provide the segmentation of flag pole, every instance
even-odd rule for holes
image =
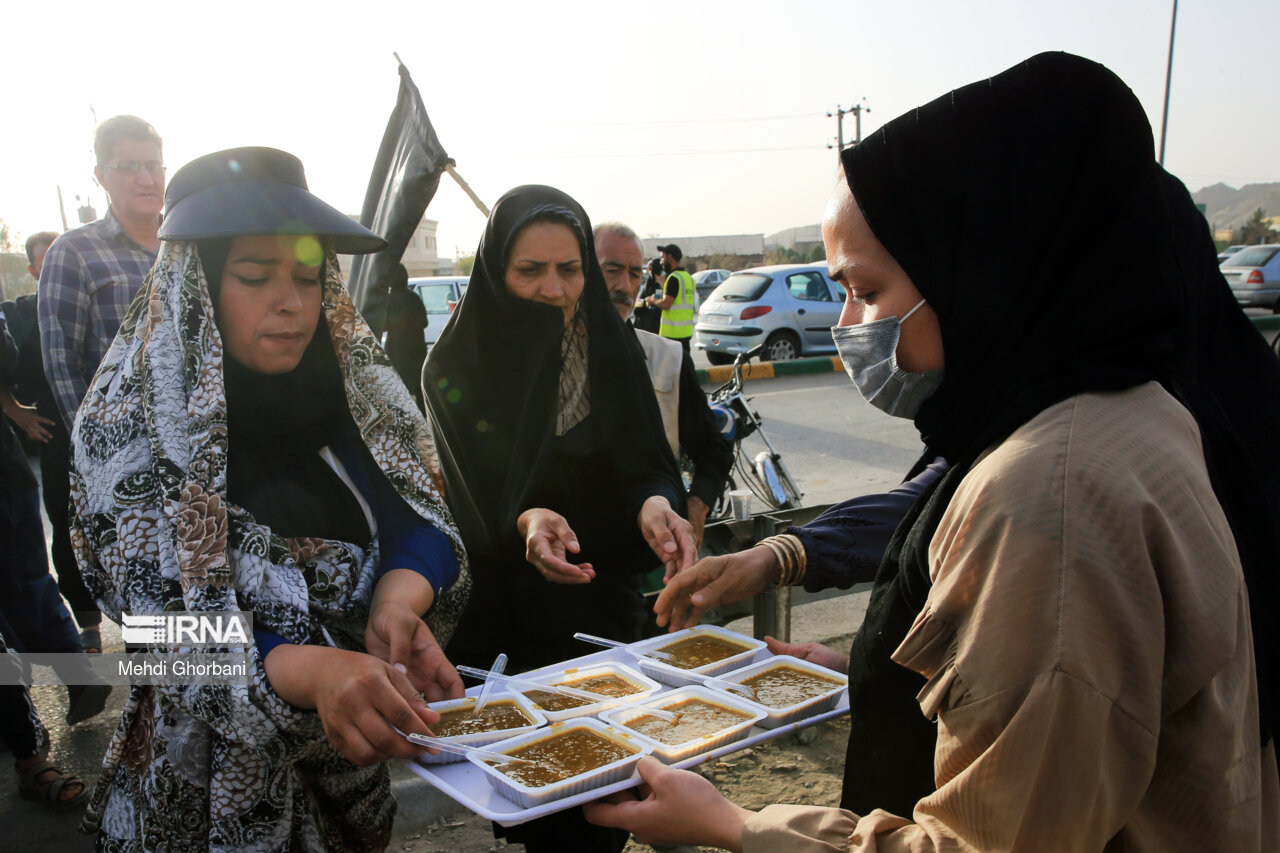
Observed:
[[[458,184],[469,197],[480,211],[487,218],[490,214],[490,210],[481,200],[468,184],[451,164],[446,164],[445,170]]]

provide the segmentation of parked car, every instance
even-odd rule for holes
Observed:
[[[826,276],[826,265],[794,264],[758,267],[734,273],[718,286],[703,304],[695,326],[693,346],[706,352],[711,364],[730,364],[738,353],[748,351],[762,342],[765,346],[765,357],[776,362],[809,355],[835,353],[830,328],[836,324],[843,307],[844,289]]]
[[[465,277],[422,277],[409,279],[409,284],[415,291],[426,307],[428,318],[428,325],[423,333],[428,347],[435,343],[466,288],[469,279]]]
[[[717,286],[731,275],[731,271],[724,269],[707,269],[692,274],[696,287],[697,301],[699,305],[703,304]]]
[[[1246,245],[1232,245],[1227,247],[1217,256],[1220,265],[1229,257],[1242,250],[1249,247]]]
[[[1241,307],[1258,307],[1270,309],[1274,313],[1280,314],[1280,244],[1264,244],[1246,247],[1233,255],[1220,266],[1221,271]]]

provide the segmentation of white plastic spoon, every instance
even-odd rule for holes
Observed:
[[[706,686],[740,694],[752,700],[757,702],[757,694],[754,689],[746,685],[722,679],[717,677],[704,675],[680,668],[658,661],[647,661],[648,665],[661,668],[684,677],[692,679]]]
[[[503,675],[497,677],[504,682],[514,686],[520,690],[540,690],[559,695],[582,700],[592,704],[603,702],[644,711],[647,714],[661,718],[672,724],[679,721],[681,714],[657,708],[632,700],[599,694],[562,685],[551,685],[526,679]],[[477,678],[488,677],[487,671],[460,664],[457,668],[459,673],[469,675]]]
[[[478,699],[471,716],[479,717],[487,704],[497,683],[498,677],[502,675],[507,663],[507,657],[506,653],[500,653],[492,665],[479,694]]]
[[[634,656],[640,656],[651,657],[666,661],[674,660],[674,655],[656,650],[649,650],[641,651],[633,649],[629,644],[579,632],[573,635],[575,639],[609,648],[615,648],[623,650]]]
[[[472,755],[485,760],[503,763],[514,763],[535,764],[539,763],[528,759],[519,758],[493,751],[454,742],[440,738],[414,733],[406,733],[397,729],[405,738],[416,745],[427,747],[436,747],[443,751],[461,755]]]

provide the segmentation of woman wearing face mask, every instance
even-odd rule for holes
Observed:
[[[1276,765],[1276,638],[1268,621],[1278,602],[1280,463],[1272,447],[1280,425],[1280,366],[1240,312],[1216,267],[1211,240],[1184,187],[1153,162],[1150,127],[1133,92],[1102,66],[1065,54],[1046,54],[906,114],[842,155],[843,171],[823,225],[829,264],[850,295],[836,340],[856,385],[874,405],[914,419],[927,446],[949,466],[910,506],[876,573],[871,602],[848,659],[852,724],[841,809],[774,805],[755,815],[729,803],[698,777],[642,762],[649,797],[591,806],[587,816],[655,841],[714,844],[737,850],[1274,850],[1280,843],[1280,789]],[[998,211],[1012,211],[1025,226],[1018,263],[992,266],[976,236]],[[692,592],[725,572],[705,560],[664,592],[675,622],[683,618]],[[1115,275],[1116,233],[1148,246],[1151,265],[1135,274]],[[803,570],[806,548],[776,541],[773,574],[786,580]],[[1070,117],[1087,104],[1106,120],[1083,128]],[[828,650],[808,650],[828,666],[847,663]]]
[[[169,184],[162,250],[86,395],[74,425],[73,542],[90,588],[111,617],[165,612],[250,611],[254,619],[247,684],[169,681],[133,686],[86,816],[104,849],[380,850],[388,843],[394,807],[385,761],[417,753],[395,728],[425,733],[438,718],[421,699],[462,695],[462,683],[440,650],[461,610],[469,584],[461,541],[444,504],[429,429],[346,293],[334,252],[373,252],[386,243],[308,192],[299,160],[273,148],[242,148],[201,157],[179,170]],[[147,651],[164,654],[170,647],[155,642]]]

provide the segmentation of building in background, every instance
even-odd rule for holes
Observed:
[[[409,278],[433,276],[449,276],[454,274],[455,265],[452,259],[438,257],[437,229],[439,222],[424,217],[415,230],[401,260],[408,272]],[[345,277],[349,277],[351,266],[351,256],[339,255],[340,266]],[[351,216],[358,221],[358,215]]]
[[[808,256],[815,246],[822,245],[821,225],[817,224],[789,228],[764,237],[764,246],[766,250],[785,249],[791,249],[803,256]]]
[[[645,258],[653,258],[658,255],[657,247],[674,243],[681,248],[685,268],[691,273],[702,269],[723,267],[735,270],[757,265],[763,262],[765,250],[763,234],[741,234],[686,237],[676,236],[648,237],[641,240]]]

